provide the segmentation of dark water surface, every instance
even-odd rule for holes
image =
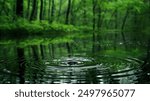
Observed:
[[[57,37],[43,37],[45,38],[39,37],[29,37],[25,39],[2,39],[0,43],[0,83],[27,83],[60,84],[64,83],[71,84],[110,84],[120,84],[145,83],[149,83],[149,77],[150,73],[141,69],[140,65],[144,62],[135,58],[124,58],[105,55],[100,52],[99,46],[96,47],[98,51],[94,52],[92,50],[93,44],[92,39],[90,35],[81,35],[75,34],[77,35],[72,35]],[[109,44],[104,44],[100,48],[105,48],[110,47]]]

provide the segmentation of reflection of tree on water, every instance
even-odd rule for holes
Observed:
[[[88,69],[86,73],[86,83],[89,84],[98,84],[99,82],[97,76],[97,69],[93,68],[95,69]]]
[[[104,84],[118,84],[119,82],[119,80],[117,80],[113,77],[111,72],[109,72],[105,74],[103,80]]]
[[[55,58],[55,48],[54,44],[50,44],[49,47],[49,52],[51,57],[54,58]]]
[[[28,71],[31,78],[32,83],[39,83],[43,82],[42,78],[43,80],[44,70],[45,68],[43,67],[45,67],[43,63],[41,62],[39,53],[39,49],[37,45],[33,45],[31,46],[33,59],[30,65],[32,66],[28,68],[29,70]]]
[[[11,53],[16,53],[16,46],[15,48],[12,46],[8,48],[7,49],[7,45],[0,45],[0,50],[1,48],[0,53],[0,83],[19,83],[17,82],[19,75],[18,69],[19,71],[18,64],[18,58],[15,57],[19,57],[15,55],[17,54],[13,54]]]
[[[71,57],[71,48],[69,42],[67,42],[66,45],[68,56],[69,57]]]
[[[142,72],[139,76],[138,74],[139,79],[138,77],[138,83],[150,83],[150,39],[148,40],[147,49],[147,55],[145,59],[144,58],[144,62],[141,67],[142,71]]]
[[[150,63],[149,62],[147,63],[146,64],[142,66],[141,70],[143,70],[138,74],[137,75],[138,79],[137,80],[138,82],[136,83],[150,83]]]
[[[23,48],[19,48],[18,46],[17,51],[18,58],[19,72],[19,76],[20,82],[18,83],[24,84],[25,82],[25,60],[24,49]]]
[[[13,52],[14,51],[9,52],[16,54],[12,57],[16,58],[17,57],[17,63],[14,59],[15,63],[20,64],[16,67],[13,63],[13,66],[18,68],[19,70],[18,75],[15,77],[19,77],[19,83],[95,83],[93,84],[104,83],[110,84],[112,83],[114,84],[121,83],[119,80],[123,78],[124,80],[125,81],[130,80],[127,78],[121,77],[118,72],[119,71],[114,70],[117,69],[121,70],[120,66],[121,67],[129,67],[128,66],[125,61],[119,60],[120,64],[117,64],[118,61],[113,58],[107,58],[93,55],[89,56],[83,53],[87,53],[89,55],[91,54],[91,49],[93,48],[90,48],[92,44],[91,42],[92,40],[89,41],[81,40],[80,41],[76,40],[75,43],[69,42],[67,47],[66,42],[60,43],[49,43],[45,45],[44,43],[34,43],[35,45],[30,44],[23,48],[17,48],[13,46],[17,51]],[[54,65],[51,61],[63,58],[63,56],[67,56],[67,61],[63,61],[61,64],[62,68],[58,66],[59,67],[55,66]],[[140,81],[149,76],[145,75],[142,75],[139,79],[141,80],[137,80],[142,83],[144,81]],[[17,81],[17,80],[14,76],[13,80],[12,78],[7,79],[7,81],[11,81],[10,83]],[[65,69],[64,65],[67,65],[69,69],[67,69],[64,73],[60,72]],[[87,61],[87,62],[83,61],[85,58],[85,61],[87,56],[91,61]],[[99,46],[95,46],[95,51],[96,51],[100,50],[97,47]],[[76,55],[75,60],[73,59],[69,59]],[[94,66],[93,64],[88,64],[88,62],[92,62],[93,63],[94,61]],[[18,71],[14,68],[13,67],[12,71]],[[129,75],[124,74],[123,75],[123,76],[127,76]],[[68,55],[72,55],[69,58]],[[99,59],[95,61],[94,60],[98,58]],[[102,62],[102,65],[98,64]],[[47,70],[48,67],[49,71],[45,71]],[[144,72],[147,71],[145,68]],[[115,75],[113,74],[118,74],[118,75],[113,76]],[[72,69],[72,66],[76,66],[74,67]],[[88,43],[83,43],[83,42],[87,42]],[[10,54],[7,56],[10,57]],[[76,43],[76,41],[78,42],[80,43]],[[80,68],[80,64],[81,62],[81,66]],[[114,67],[111,66],[114,65]],[[76,46],[78,47],[73,47]],[[118,67],[120,68],[115,68]],[[113,70],[108,70],[111,69]],[[17,52],[17,56],[16,55]]]
[[[44,45],[40,45],[41,57],[43,60],[45,56],[44,54],[45,52],[44,53],[45,48]]]

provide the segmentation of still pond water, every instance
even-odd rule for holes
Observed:
[[[4,84],[15,83],[23,83],[30,84],[34,83],[39,84],[65,84],[63,83],[72,84],[121,84],[144,83],[148,83],[149,73],[145,72],[140,67],[143,62],[134,58],[124,58],[124,59],[117,57],[105,55],[104,56],[101,52],[97,51],[97,53],[92,51],[93,44],[91,35],[86,35],[78,34],[69,35],[65,36],[61,35],[59,37],[53,36],[43,36],[38,37],[38,36],[23,38],[2,38],[0,45],[0,83]],[[103,49],[107,49],[111,46],[105,44],[101,42],[101,46],[100,49],[98,44],[97,46],[97,50]]]

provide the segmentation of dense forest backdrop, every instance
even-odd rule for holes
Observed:
[[[35,24],[38,23],[48,25],[48,24],[67,25],[72,25],[79,28],[88,29],[92,28],[92,30],[99,31],[102,29],[110,29],[127,30],[125,31],[133,30],[137,32],[140,31],[147,31],[149,26],[149,16],[150,1],[148,0],[1,0],[0,3],[0,12],[1,18],[0,23],[2,24],[9,23],[13,23],[19,20],[21,22],[20,23],[24,24],[28,22],[31,25],[33,21],[37,21],[33,23]]]
[[[88,31],[92,31],[93,39],[93,51],[95,51],[95,44],[98,43],[102,39],[110,41],[110,40],[114,40],[113,43],[114,50],[116,50],[116,46],[118,39],[123,41],[119,44],[123,44],[126,50],[130,49],[129,44],[134,43],[134,49],[138,45],[142,43],[147,46],[147,50],[149,50],[148,43],[150,43],[150,33],[149,35],[150,27],[150,0],[0,0],[0,31],[7,34],[3,35],[5,36],[13,30],[20,30],[19,36],[25,34],[34,33],[55,32],[57,31],[62,32]]]
[[[54,54],[58,55],[59,52],[65,54],[69,54],[68,57],[69,57],[75,52],[86,52],[86,54],[91,55],[92,53],[92,57],[99,55],[111,55],[111,56],[124,58],[126,57],[134,59],[138,61],[137,59],[144,61],[140,64],[142,68],[146,68],[145,71],[150,71],[149,67],[150,57],[150,0],[0,0],[0,46],[2,46],[1,51],[0,57],[4,58],[8,57],[17,57],[19,66],[19,72],[20,84],[25,82],[24,74],[25,76],[25,64],[22,65],[23,61],[32,54],[36,61],[48,57],[47,52],[51,53],[51,58],[55,58]],[[12,50],[9,45],[9,44],[13,45]],[[3,53],[7,52],[6,57]]]

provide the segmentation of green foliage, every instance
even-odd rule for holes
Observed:
[[[57,44],[69,42],[69,43],[74,41],[70,38],[66,38],[64,37],[62,38],[55,38],[55,40],[53,40],[49,43]]]
[[[49,30],[51,26],[50,25],[48,21],[44,20],[40,21],[41,22],[37,21],[36,22],[37,24],[43,27],[44,30]]]
[[[7,22],[9,20],[6,20],[6,22],[4,21],[6,23],[1,23],[0,26],[0,30],[6,31],[9,30],[16,30],[14,29],[18,30],[21,29],[27,31],[28,33],[26,34],[31,34],[36,33],[34,34],[38,33],[42,33],[41,34],[45,32],[46,31],[50,31],[48,32],[54,31],[52,32],[56,31],[65,32],[69,32],[78,31],[78,28],[72,25],[68,25],[56,23],[49,24],[49,22],[47,21],[41,21],[35,20],[37,21],[31,21],[31,22],[27,20],[22,18],[19,18],[14,22],[13,23]],[[5,19],[8,19],[6,18],[8,17],[4,18]]]
[[[70,32],[74,31],[78,31],[78,29],[72,25],[67,25],[53,22],[50,26],[51,28],[52,29],[58,31]]]
[[[145,6],[144,5],[144,2],[141,0],[114,0],[116,1],[109,2],[105,2],[104,5],[105,5],[104,8],[110,10],[115,10],[116,9],[121,11],[124,10],[128,9],[132,10],[136,10],[136,11],[140,12],[141,7]]]
[[[17,29],[18,28],[19,28],[27,30],[28,32],[32,34],[33,33],[38,33],[42,31],[43,29],[43,28],[39,23],[38,21],[34,21],[30,22],[28,20],[24,19],[18,19],[15,24]]]
[[[0,19],[0,24],[2,24],[10,22],[12,19],[12,18],[13,17],[4,15],[2,16],[1,14]]]
[[[145,31],[143,32],[147,33],[142,35],[150,36],[149,33],[149,22],[148,17],[149,9],[149,3],[143,0],[95,0],[96,2],[95,8],[95,12],[93,12],[93,8],[94,6],[92,2],[92,0],[72,0],[71,9],[69,15],[68,21],[69,25],[65,24],[68,3],[67,0],[60,2],[60,0],[53,0],[55,1],[54,14],[50,14],[52,13],[52,4],[49,5],[49,1],[47,0],[43,7],[43,20],[39,21],[40,5],[40,1],[36,9],[37,15],[36,13],[35,20],[31,22],[30,16],[31,18],[32,5],[32,1],[28,7],[28,0],[24,0],[24,2],[23,7],[24,5],[23,17],[21,18],[17,17],[15,13],[16,2],[15,2],[11,0],[5,0],[5,4],[2,4],[4,0],[0,1],[1,5],[0,8],[4,7],[0,13],[0,32],[5,36],[7,32],[7,34],[11,34],[15,36],[17,32],[17,36],[24,34],[28,36],[28,34],[33,35],[35,34],[42,35],[46,33],[50,34],[53,33],[57,34],[54,36],[61,36],[61,35],[57,33],[63,33],[84,32],[93,31],[93,25],[95,25],[96,32],[95,41],[101,41],[101,43],[104,37],[105,42],[109,39],[109,43],[113,43],[114,36],[114,32],[118,32],[117,36],[116,41],[118,41],[122,40],[120,32],[124,21],[124,27],[128,27],[124,29],[126,30],[127,29],[140,32]],[[66,37],[68,38],[59,38],[55,40],[51,41],[52,43],[67,42],[67,41],[72,42],[72,38],[70,37]],[[125,33],[124,37],[128,40],[133,39],[137,37],[135,33],[133,33],[129,36]],[[84,35],[77,37],[79,38],[84,37],[85,39],[89,35],[85,34]],[[98,35],[101,36],[102,39],[99,39]],[[95,22],[93,22],[93,21],[94,16],[95,18]],[[39,43],[35,41],[31,43]],[[125,13],[129,10],[128,14]],[[125,18],[127,14],[127,18],[125,20]],[[94,15],[93,13],[95,13],[95,16]],[[91,35],[92,37],[92,32]],[[111,38],[106,38],[109,37]],[[112,52],[107,52],[110,53]]]

